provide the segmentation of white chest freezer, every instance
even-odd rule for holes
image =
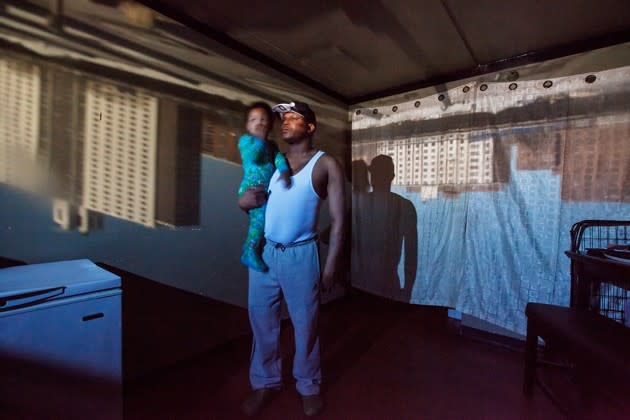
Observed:
[[[40,264],[34,264],[0,269],[0,404],[5,411],[45,418],[122,418],[122,358],[121,325],[122,295],[120,277],[100,268],[90,261],[84,259]]]

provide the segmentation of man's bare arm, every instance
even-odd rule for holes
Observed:
[[[345,210],[344,177],[343,171],[339,163],[333,157],[329,157],[326,161],[327,179],[327,193],[329,204],[329,210],[331,221],[328,254],[322,276],[322,285],[324,290],[328,290],[333,286],[340,262],[339,260],[342,252],[342,247],[345,219],[344,214]]]

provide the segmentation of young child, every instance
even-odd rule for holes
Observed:
[[[238,144],[243,166],[244,174],[238,192],[239,197],[250,187],[262,186],[267,191],[270,180],[277,167],[287,188],[291,186],[290,173],[288,163],[274,142],[266,138],[273,127],[273,114],[270,106],[263,102],[257,102],[248,107],[246,115],[246,126],[247,134],[243,134],[239,139]],[[264,221],[266,205],[249,210],[249,224],[247,237],[243,245],[240,259],[243,264],[257,271],[267,271],[268,268],[261,257],[261,248],[264,235]]]

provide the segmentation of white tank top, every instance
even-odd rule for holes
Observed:
[[[314,189],[312,181],[312,172],[317,161],[325,152],[317,151],[300,171],[291,178],[291,187],[287,189],[284,183],[279,177],[280,173],[277,169],[271,179],[269,186],[269,197],[267,203],[265,218],[265,238],[278,243],[287,244],[313,238],[317,233],[319,207],[322,200]]]

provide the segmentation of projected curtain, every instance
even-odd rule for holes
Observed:
[[[525,333],[524,307],[530,301],[569,305],[569,261],[563,252],[569,248],[569,226],[581,219],[630,219],[630,66],[601,72],[546,80],[470,83],[438,94],[384,108],[356,109],[352,121],[353,212],[352,217],[352,283],[358,288],[401,301],[451,307],[521,334]]]

